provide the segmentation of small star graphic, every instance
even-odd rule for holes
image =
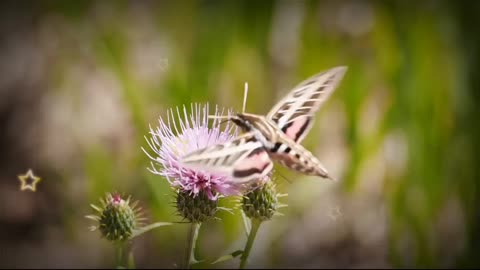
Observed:
[[[168,66],[168,58],[163,58],[162,60],[161,58],[159,65],[161,70],[165,70]]]
[[[335,208],[331,208],[329,213],[328,216],[334,220],[338,220],[336,219],[342,216],[342,214],[340,208],[341,207],[336,206]]]
[[[18,177],[21,183],[20,190],[22,191],[26,190],[30,190],[34,192],[36,191],[36,186],[41,180],[41,178],[34,175],[32,170],[30,168],[27,173],[24,175],[19,175]],[[32,181],[28,181],[28,179],[32,179]]]

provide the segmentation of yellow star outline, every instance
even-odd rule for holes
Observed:
[[[30,190],[34,192],[36,191],[36,184],[38,184],[41,180],[41,178],[34,175],[32,170],[30,168],[27,173],[24,175],[19,175],[18,177],[21,183],[20,190],[22,191],[26,190]],[[32,179],[34,180],[30,182],[32,183],[28,183],[27,179]]]

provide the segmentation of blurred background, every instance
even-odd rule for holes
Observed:
[[[364,268],[421,267],[479,267],[479,189],[480,131],[477,118],[480,112],[480,2],[474,1],[205,1],[3,1],[0,8],[0,267],[29,268],[97,268],[114,267],[114,253],[110,244],[88,228],[93,223],[83,217],[94,212],[88,207],[107,192],[116,191],[132,195],[145,210],[150,221],[179,221],[170,203],[174,198],[166,180],[147,171],[150,162],[140,147],[148,147],[144,137],[168,108],[198,102],[241,110],[244,83],[249,82],[248,112],[263,114],[294,86],[311,75],[344,64],[349,68],[341,84],[317,114],[315,125],[303,144],[315,154],[339,181],[335,183],[279,169],[288,181],[278,176],[278,188],[289,195],[281,200],[289,206],[281,210],[284,216],[262,224],[248,266],[265,268],[296,267],[307,268],[330,267]],[[133,248],[138,268],[173,268],[181,262],[188,229],[184,224],[155,229],[136,240]],[[199,235],[199,258],[212,259],[242,248],[246,239],[238,212],[233,215],[225,212],[218,215],[223,220],[204,224]],[[20,191],[17,176],[31,168],[42,179],[36,192]],[[212,266],[220,268],[237,268],[238,259]],[[222,205],[233,206],[233,200],[223,200]],[[212,267],[201,263],[198,268]]]

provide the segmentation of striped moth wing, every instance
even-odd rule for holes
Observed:
[[[252,133],[246,133],[226,143],[214,145],[206,148],[195,151],[185,156],[180,162],[185,166],[193,169],[197,169],[230,177],[236,183],[241,184],[250,182],[266,175],[272,170],[273,164],[267,152],[261,143],[256,140]]]
[[[324,72],[317,74],[305,80],[298,85],[286,96],[275,105],[272,110],[268,113],[267,118],[277,124],[279,129],[295,142],[299,143],[303,140],[313,124],[313,119],[314,115],[318,110],[322,104],[331,94],[336,88],[339,82],[343,77],[346,71],[346,67],[341,66],[333,68]]]

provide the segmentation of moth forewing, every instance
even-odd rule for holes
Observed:
[[[246,133],[225,144],[220,144],[201,149],[187,155],[180,161],[183,166],[202,170],[207,172],[220,174],[232,178],[235,182],[240,183],[248,182],[256,178],[264,176],[273,168],[272,162],[262,144],[256,140],[251,133]]]
[[[309,130],[311,126],[314,115],[318,110],[323,102],[327,99],[336,88],[339,82],[343,77],[348,68],[341,66],[317,74],[305,80],[292,89],[289,93],[277,103],[267,115],[267,119],[270,119],[277,124],[279,128],[297,142],[301,141]],[[292,129],[299,131],[303,131],[300,133],[287,130]],[[292,134],[297,135],[295,138]]]
[[[189,164],[196,165],[194,164],[209,165],[213,160],[216,166],[223,164],[233,155],[238,155],[242,156],[247,154],[262,145],[255,141],[251,134],[244,134],[237,137],[231,141],[226,143],[213,145],[202,149],[197,150],[186,155],[182,158],[181,163],[185,164]]]

